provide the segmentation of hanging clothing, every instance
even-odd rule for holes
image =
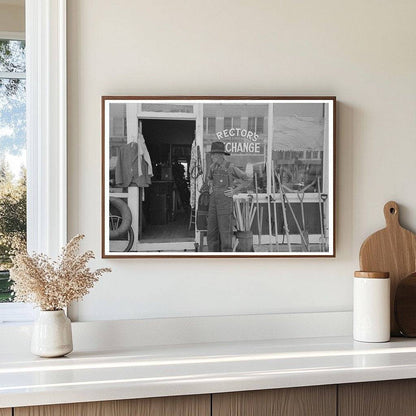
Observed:
[[[192,209],[195,209],[196,203],[196,182],[197,178],[196,178],[195,174],[197,167],[197,150],[196,141],[194,140],[191,147],[191,153],[189,169],[190,175],[190,204]]]
[[[141,158],[139,158],[139,164],[138,168],[139,174],[147,175],[151,177],[153,174],[152,164],[149,152],[148,151],[143,135],[139,132],[137,143],[138,141],[138,152],[140,157],[141,155]],[[143,162],[144,160],[146,163],[145,165]]]
[[[132,142],[127,144],[122,145],[118,148],[117,157],[118,155],[115,171],[115,179],[116,185],[123,187],[128,187],[132,182],[134,183],[138,182],[139,173],[138,172],[138,146],[136,142]]]
[[[117,186],[126,187],[135,185],[139,187],[147,187],[151,184],[152,166],[146,161],[150,159],[145,144],[144,146],[148,155],[146,160],[144,154],[139,154],[139,143],[131,141],[131,142],[120,146],[117,151],[117,161],[115,169],[115,181]],[[140,151],[143,151],[143,146]]]
[[[142,187],[148,187],[151,183],[151,176],[149,172],[149,166],[147,162],[145,161],[143,157],[142,157],[138,159],[140,160],[141,158],[141,162],[142,174],[138,177],[137,186]],[[151,170],[151,166],[150,164],[150,168]]]
[[[200,150],[199,146],[196,145],[196,141],[194,140],[191,147],[191,153],[189,169],[190,177],[190,204],[192,209],[195,209],[196,205],[196,199],[197,189],[202,185],[203,175],[202,163]]]

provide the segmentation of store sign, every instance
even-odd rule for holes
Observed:
[[[249,130],[238,128],[232,128],[226,129],[216,133],[217,139],[223,141],[225,144],[225,150],[230,153],[235,154],[259,154],[263,153],[263,146],[258,142],[259,136],[258,134]]]

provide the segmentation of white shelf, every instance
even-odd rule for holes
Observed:
[[[291,339],[207,343],[163,346],[144,346],[133,348],[79,350],[62,359],[45,359],[35,358],[28,353],[0,353],[0,407],[4,407],[124,399],[223,392],[291,387],[410,378],[416,377],[416,340],[398,338],[389,343],[375,344],[366,344],[354,342],[348,337]]]

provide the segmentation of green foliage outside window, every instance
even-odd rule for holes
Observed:
[[[11,266],[11,257],[15,250],[25,245],[26,237],[26,175],[23,169],[20,179],[16,182],[10,172],[7,163],[3,160],[0,164],[0,262],[0,302],[6,302],[12,300],[8,270]]]
[[[10,289],[11,284],[8,270],[11,266],[11,257],[15,249],[25,244],[26,238],[26,174],[25,169],[19,165],[24,163],[24,154],[26,143],[26,99],[25,60],[25,42],[16,40],[0,40],[0,72],[4,74],[0,79],[0,302],[7,302],[12,300],[13,296]],[[20,167],[20,175],[17,173]]]

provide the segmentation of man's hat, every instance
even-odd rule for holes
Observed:
[[[224,143],[220,141],[215,141],[217,142],[213,142],[211,146],[211,152],[209,153],[218,153],[223,154],[228,156],[231,154],[225,151],[225,145]]]

